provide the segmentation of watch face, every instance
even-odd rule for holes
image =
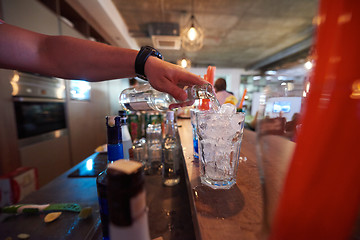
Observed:
[[[156,57],[163,60],[163,56],[162,55],[159,51],[154,48],[150,46],[145,46],[147,47],[143,47],[142,50],[143,50],[147,49],[151,51],[151,53],[149,53],[153,56],[157,56]]]
[[[159,59],[163,59],[163,57],[161,53],[154,49],[153,56],[155,56],[159,58]]]

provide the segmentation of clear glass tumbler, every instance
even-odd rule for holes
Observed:
[[[201,183],[215,189],[230,189],[236,182],[236,177],[240,156],[240,148],[243,135],[244,118],[244,113],[237,113],[223,114],[206,111],[206,112],[196,112],[197,126],[197,131],[199,140],[200,174]]]

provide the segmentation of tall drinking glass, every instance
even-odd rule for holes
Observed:
[[[244,118],[244,113],[217,113],[206,111],[205,112],[196,112],[197,126],[197,131],[199,140],[200,172],[201,183],[215,189],[230,189],[236,182],[236,177],[240,154],[240,148],[243,134]]]
[[[295,147],[296,133],[300,129],[299,120],[301,109],[303,90],[302,85],[297,87],[292,83],[284,83],[280,84],[276,83],[272,85],[270,83],[261,95],[256,128],[257,136],[257,155],[258,165],[261,181],[264,205],[263,206],[263,221],[262,230],[260,234],[260,239],[266,239],[270,233],[273,219],[277,208],[278,202],[283,185],[293,153]]]

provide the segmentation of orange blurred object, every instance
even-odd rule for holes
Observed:
[[[210,84],[214,85],[215,72],[216,68],[215,66],[208,66],[207,71],[207,75],[206,73],[207,79],[206,79]]]
[[[318,25],[315,46],[315,68],[310,80],[310,91],[305,103],[305,109],[294,155],[287,177],[274,223],[270,239],[349,239],[353,232],[360,205],[360,96],[360,74],[359,62],[360,50],[360,1],[346,0],[321,0],[319,14],[315,20]]]
[[[239,107],[241,109],[243,105],[244,100],[247,92],[247,90],[245,87],[242,98],[240,102]]]

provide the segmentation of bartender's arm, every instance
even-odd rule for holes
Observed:
[[[53,36],[45,35],[33,32],[4,23],[0,24],[0,68],[13,69],[68,79],[81,79],[89,81],[98,81],[130,77],[135,77],[135,61],[138,51],[134,50],[115,47],[96,42],[64,36]],[[176,65],[164,61],[150,55],[145,64],[144,71],[151,85],[157,90],[167,92],[180,100],[186,99],[186,93],[181,88],[187,85],[204,84],[206,82],[197,76]]]

